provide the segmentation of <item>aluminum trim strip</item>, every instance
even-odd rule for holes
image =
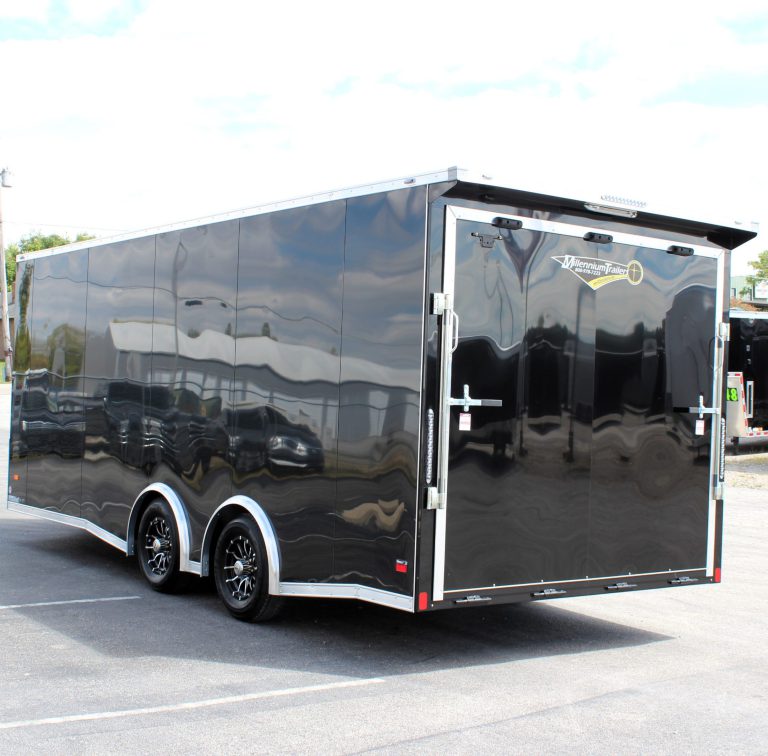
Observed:
[[[720,443],[721,437],[720,426],[723,419],[722,397],[724,388],[724,374],[728,371],[725,362],[726,347],[720,336],[720,325],[724,320],[724,311],[726,307],[725,252],[721,251],[717,261],[717,282],[714,330],[715,336],[715,363],[713,372],[712,401],[711,406],[716,410],[712,416],[710,425],[711,437],[709,495],[708,523],[707,528],[707,576],[714,576],[716,537],[716,505],[718,490],[722,487],[724,498],[724,484],[719,483],[719,475],[721,456],[725,452]]]
[[[425,390],[419,390],[419,408],[418,412],[419,428],[417,441],[416,480],[414,495],[415,499],[415,514],[412,565],[412,594],[415,595],[416,589],[418,557],[418,553],[421,534],[421,525],[423,516],[421,495],[425,489],[421,478],[423,453],[422,446],[424,434],[425,404]],[[427,289],[428,282],[430,214],[429,189],[424,191],[424,246],[423,253],[422,286],[423,298],[421,330],[420,385],[423,389],[425,378],[426,341],[427,337],[426,331],[428,326],[428,311],[430,295]]]
[[[445,206],[442,292],[446,297],[447,306],[442,316],[441,329],[441,349],[439,369],[440,397],[438,411],[438,428],[436,483],[438,494],[442,499],[442,506],[435,510],[435,530],[432,598],[437,601],[442,600],[445,574],[446,526],[450,429],[450,393],[451,389],[453,321],[453,299],[455,280],[456,228],[457,223],[456,208],[452,206]]]
[[[279,586],[279,595],[289,597],[339,598],[354,599],[415,613],[413,597],[355,584],[335,584],[315,583],[281,582]]]
[[[706,572],[705,567],[671,570],[660,572],[636,573],[629,573],[591,578],[573,579],[550,581],[477,587],[470,587],[459,589],[446,590],[445,595],[464,594],[471,592],[482,591],[504,590],[512,588],[522,588],[541,587],[551,585],[561,585],[579,583],[589,583],[638,577],[645,577],[670,575],[683,573]]]
[[[78,517],[40,508],[8,499],[7,509],[84,530],[112,546],[126,553],[127,549],[126,541],[85,519]]]
[[[453,207],[457,220],[484,222],[489,222],[498,217],[507,218],[521,221],[525,230],[531,230],[578,238],[582,238],[586,232],[605,233],[605,231],[587,224],[583,225],[570,224],[471,208],[465,208]],[[614,244],[622,244],[666,251],[669,246],[675,243],[671,240],[661,237],[648,237],[629,233],[611,231]],[[694,250],[694,255],[717,258],[722,254],[722,249],[702,246],[685,244]]]

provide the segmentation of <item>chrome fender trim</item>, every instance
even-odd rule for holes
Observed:
[[[280,576],[281,562],[280,551],[277,537],[269,517],[258,503],[248,497],[241,495],[237,495],[228,499],[218,507],[208,522],[203,540],[200,575],[210,575],[212,539],[216,524],[225,510],[234,507],[246,510],[252,517],[258,526],[265,544],[268,564],[269,594],[274,595],[280,594]]]
[[[415,613],[415,604],[413,596],[398,594],[383,590],[356,584],[342,584],[284,582],[280,584],[280,595],[284,596],[299,597],[353,599]]]
[[[191,542],[191,530],[186,508],[181,499],[171,487],[162,483],[153,483],[145,488],[137,497],[132,506],[126,536],[126,555],[132,555],[136,554],[136,548],[134,535],[139,516],[140,506],[150,494],[154,494],[165,499],[172,511],[175,519],[179,538],[179,569],[183,572],[189,572],[197,575],[201,575],[200,564],[190,560]]]

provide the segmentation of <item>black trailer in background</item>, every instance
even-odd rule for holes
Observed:
[[[728,251],[755,235],[738,228],[523,192],[453,169],[309,198],[152,233],[75,245],[19,260],[19,301],[11,438],[9,507],[83,528],[136,557],[145,576],[158,590],[173,590],[182,573],[213,575],[224,604],[237,618],[266,619],[287,595],[356,598],[409,611],[718,581],[722,524],[723,372]]]
[[[730,310],[730,342],[728,354],[728,377],[727,404],[728,436],[736,447],[746,444],[768,444],[768,313]]]

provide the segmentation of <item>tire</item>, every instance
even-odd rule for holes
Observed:
[[[175,518],[166,500],[157,498],[150,503],[141,516],[137,539],[137,552],[140,571],[153,589],[160,592],[172,592],[181,587],[183,578],[179,570],[179,539]]]
[[[268,593],[268,565],[265,546],[260,532],[254,521],[249,516],[240,516],[225,525],[217,540],[213,563],[213,574],[218,594],[230,614],[239,620],[251,622],[263,622],[273,618],[282,607],[282,600]]]

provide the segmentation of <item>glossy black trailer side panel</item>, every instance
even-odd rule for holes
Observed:
[[[414,579],[418,465],[419,461],[420,399],[424,313],[426,209],[426,187],[348,200],[345,254],[343,334],[340,391],[339,444],[339,474],[337,498],[334,579],[406,594],[412,593]]]
[[[346,202],[339,201],[241,220],[236,350],[234,435],[230,450],[233,469],[233,490],[251,497],[268,511],[281,546],[283,580],[306,581],[327,581],[332,572],[337,463],[338,410],[342,320],[342,285]]]
[[[27,487],[28,455],[26,442],[22,434],[22,422],[28,401],[26,384],[29,371],[31,355],[33,264],[26,261],[19,261],[17,265],[17,291],[18,313],[17,317],[14,350],[14,370],[12,378],[11,413],[9,444],[9,480],[8,491],[9,495],[23,501],[27,498]]]
[[[228,450],[232,419],[232,394],[234,371],[239,221],[229,221],[157,235],[156,248],[151,383],[145,416],[150,432],[147,466],[152,480],[167,484],[179,495],[186,506],[192,531],[192,560],[199,560],[201,543],[206,525],[217,506],[232,494],[232,482]]]
[[[88,250],[81,250],[72,254],[41,258],[34,265],[32,326],[30,333],[30,361],[22,403],[21,422],[21,440],[28,454],[27,486],[26,496],[37,506],[67,515],[80,516],[81,488],[81,468],[84,434],[83,374],[84,363]]]
[[[81,516],[120,538],[124,538],[131,508],[138,493],[148,484],[149,459],[146,453],[145,403],[150,383],[152,341],[151,337],[154,290],[155,238],[150,237],[103,246],[93,250],[89,262],[88,276],[85,381],[85,445],[82,469],[83,485]]]
[[[356,199],[329,202],[97,246],[89,250],[41,257],[20,268],[21,306],[12,470],[19,478],[12,493],[20,502],[83,518],[120,541],[131,541],[126,527],[138,494],[151,483],[166,484],[180,497],[190,524],[190,561],[200,561],[203,534],[216,508],[235,494],[249,497],[266,512],[279,540],[282,581],[356,583],[410,595],[414,579],[420,394],[424,301],[426,188],[420,187]],[[342,439],[343,472],[339,474],[338,439]]]

